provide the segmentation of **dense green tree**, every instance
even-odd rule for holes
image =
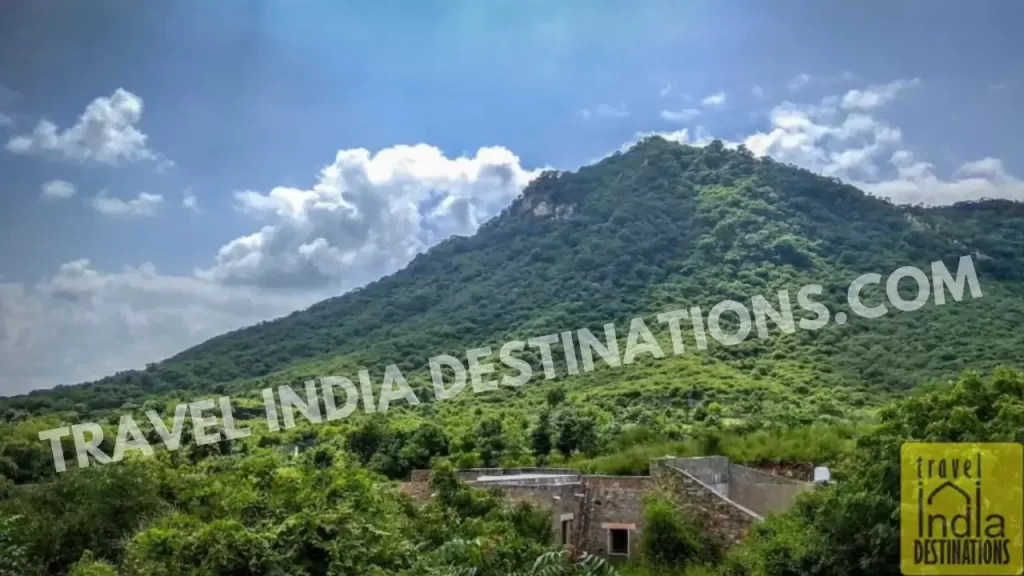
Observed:
[[[401,457],[408,465],[410,469],[424,469],[430,467],[431,461],[434,457],[444,457],[450,454],[450,441],[448,436],[438,424],[430,422],[422,425],[412,434],[409,440],[401,449]]]
[[[369,463],[373,457],[385,447],[390,438],[390,434],[385,418],[375,416],[367,418],[354,430],[346,437],[346,445],[349,451],[356,455],[363,464]]]
[[[8,518],[10,529],[7,535],[12,545],[21,549],[38,564],[40,573],[63,573],[88,550],[98,560],[115,562],[120,558],[123,540],[141,527],[145,521],[169,509],[169,504],[161,495],[170,480],[168,470],[151,458],[103,466],[95,465],[83,470],[69,470],[51,482],[27,486],[14,498],[0,502],[0,517]]]
[[[755,530],[750,539],[731,559],[723,570],[729,576],[858,576],[862,575],[893,576],[900,574],[899,548],[900,446],[907,441],[936,442],[1024,442],[1024,372],[1000,368],[988,379],[969,372],[951,386],[911,397],[883,410],[879,427],[859,440],[856,450],[835,475],[835,482],[827,489],[818,491],[803,499],[794,510],[767,520]]]
[[[493,416],[486,418],[480,422],[476,429],[477,442],[479,450],[480,457],[483,462],[485,467],[495,467],[499,465],[499,460],[506,447],[506,441],[502,421],[499,417]]]
[[[593,416],[574,407],[573,407],[561,412],[556,425],[558,436],[556,442],[556,448],[567,458],[577,452],[593,455],[596,451],[598,446],[597,423]]]
[[[546,409],[539,414],[538,421],[531,434],[531,448],[537,465],[543,465],[546,461],[553,448],[552,437],[552,427],[550,414]]]
[[[15,528],[19,523],[20,518],[16,516],[5,516],[0,516],[0,576],[21,576],[27,572],[27,562],[28,558],[25,545],[19,542],[21,538],[16,538],[13,532]]]
[[[567,395],[565,389],[561,385],[550,389],[546,395],[546,399],[549,406],[555,407],[565,401]]]
[[[118,576],[115,567],[109,563],[101,560],[96,560],[90,551],[86,551],[78,562],[71,567],[68,576]]]

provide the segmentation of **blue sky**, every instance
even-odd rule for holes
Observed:
[[[838,177],[896,201],[938,203],[993,196],[1024,199],[1024,116],[1019,111],[1024,79],[1014,56],[1024,53],[1024,39],[1009,29],[1024,13],[1017,2],[858,2],[416,2],[244,1],[163,3],[46,1],[8,4],[0,21],[0,275],[0,395],[80,381],[159,359],[221,332],[283,314],[387,274],[448,234],[468,234],[507,203],[543,167],[574,169],[651,132],[698,145],[713,137]]]

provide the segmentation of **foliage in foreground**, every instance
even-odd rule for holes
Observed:
[[[456,568],[449,568],[436,574],[446,576],[483,576],[487,575],[502,576],[618,576],[618,572],[604,559],[584,553],[575,557],[565,550],[550,551],[539,556],[531,565],[524,569],[517,569],[516,566],[491,556],[493,550],[485,546],[478,540],[471,541],[453,540],[439,550],[438,555],[446,564]]]
[[[268,449],[247,455],[176,464],[167,455],[69,472],[48,483],[18,487],[0,507],[0,573],[14,575],[132,576],[311,575],[367,576],[469,573],[480,576],[535,575],[612,575],[607,566],[594,558],[567,558],[554,553],[550,514],[525,505],[507,506],[494,494],[471,490],[456,480],[452,467],[442,460],[432,475],[431,488],[438,496],[420,508],[381,477],[348,462],[344,452],[321,448],[294,458]]]
[[[899,523],[898,506],[900,490],[899,449],[904,441],[951,442],[1024,442],[1024,372],[1001,368],[986,380],[974,373],[967,373],[952,386],[898,402],[882,411],[880,427],[861,438],[851,460],[837,471],[835,484],[825,490],[816,491],[803,498],[793,510],[766,520],[722,567],[722,576],[899,576]]]
[[[606,574],[609,568],[597,560],[554,554],[551,517],[526,505],[507,506],[494,494],[470,490],[458,482],[449,462],[440,459],[430,481],[434,497],[422,508],[396,492],[392,484],[354,461],[356,456],[341,443],[324,443],[294,457],[271,447],[191,461],[190,456],[164,452],[114,465],[71,470],[48,482],[14,486],[0,504],[0,574],[102,576],[211,576],[226,574],[282,576],[294,574],[411,575]],[[969,372],[954,384],[900,401],[882,411],[877,426],[859,438],[851,454],[835,467],[835,485],[804,495],[788,513],[771,516],[753,530],[747,541],[714,567],[717,576],[897,576],[898,568],[899,447],[903,441],[1024,441],[1024,372],[1001,368],[987,379]],[[667,507],[652,499],[647,507],[649,536],[643,543],[646,567],[627,567],[631,574],[705,574],[715,560],[689,526]]]
[[[654,571],[660,573],[713,562],[717,559],[720,552],[708,536],[708,532],[691,519],[681,514],[674,504],[666,497],[656,494],[651,494],[646,497],[644,505],[644,531],[641,545],[644,561]]]

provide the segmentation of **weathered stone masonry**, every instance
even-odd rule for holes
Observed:
[[[637,546],[642,535],[643,505],[643,494],[652,488],[651,479],[647,477],[605,476],[583,476],[583,485],[585,496],[583,511],[583,517],[577,542],[578,547],[593,554],[604,556],[609,554],[609,529],[616,528],[628,530],[629,535],[629,556],[638,552]]]
[[[721,545],[727,547],[738,543],[745,537],[750,526],[762,518],[756,513],[734,502],[714,488],[715,484],[705,483],[692,474],[674,465],[671,459],[653,460],[650,464],[652,477],[656,486],[675,503],[676,507],[685,515],[693,519],[710,532],[712,537]]]
[[[650,461],[650,476],[590,476],[571,469],[534,468],[458,470],[458,477],[472,486],[497,490],[511,502],[525,502],[550,511],[556,541],[561,542],[564,534],[565,544],[601,556],[609,555],[612,532],[627,536],[628,555],[636,555],[643,532],[643,499],[645,493],[656,490],[668,496],[682,513],[698,521],[722,545],[731,546],[742,540],[752,524],[761,520],[766,513],[785,510],[800,492],[810,489],[812,485],[733,464],[723,456],[699,458],[664,458]],[[416,470],[402,489],[418,499],[429,499],[429,471]]]

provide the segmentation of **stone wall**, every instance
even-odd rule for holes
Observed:
[[[572,519],[571,528],[568,540],[570,546],[578,541],[582,523],[584,496],[582,484],[511,486],[507,485],[491,486],[478,484],[473,487],[498,490],[506,501],[510,503],[526,502],[538,508],[550,511],[552,518],[552,534],[554,543],[561,543],[561,523],[563,519]]]
[[[400,491],[410,496],[415,501],[419,503],[426,503],[429,499],[431,494],[429,484],[426,482],[419,481],[415,482],[405,482],[400,485]]]
[[[792,503],[796,496],[805,491],[813,488],[813,484],[798,481],[773,475],[740,465],[729,464],[728,496],[731,500],[763,516],[771,512],[778,512],[787,509]]]
[[[740,542],[746,535],[751,525],[761,519],[758,514],[734,502],[687,472],[676,467],[673,463],[677,459],[660,459],[651,461],[650,465],[651,475],[654,485],[675,503],[680,512],[693,519],[711,533],[712,537],[725,547],[730,547]]]
[[[634,557],[639,551],[639,542],[643,532],[643,494],[653,487],[650,477],[604,476],[583,476],[583,483],[586,496],[583,509],[585,519],[582,523],[577,545],[593,555],[608,556],[609,528],[624,528],[630,532],[629,555]]]
[[[429,480],[431,470],[426,469],[416,469],[411,472],[409,481],[414,483],[421,482],[428,482]]]
[[[553,542],[557,543],[561,541],[561,521],[568,518],[573,520],[569,541],[572,545],[579,541],[579,535],[582,524],[584,489],[581,483],[512,485],[470,482],[469,487],[487,491],[497,491],[507,503],[525,502],[544,510],[551,511],[552,517]],[[428,482],[418,480],[403,483],[399,486],[400,491],[407,494],[420,504],[425,504],[431,498],[431,490]]]

